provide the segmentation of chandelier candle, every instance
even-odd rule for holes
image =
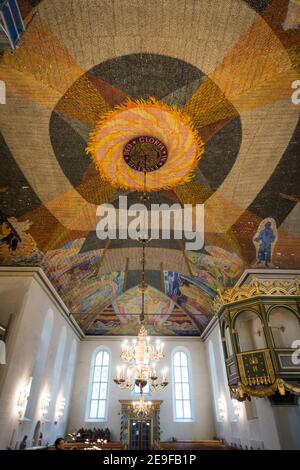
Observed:
[[[152,402],[150,401],[145,401],[145,399],[143,395],[141,395],[139,399],[139,400],[132,402],[132,404],[133,412],[137,419],[147,418],[151,410],[152,406]]]
[[[156,362],[161,360],[164,356],[163,351],[164,346],[162,342],[157,339],[155,348],[150,342],[150,339],[147,335],[147,331],[142,324],[138,337],[138,340],[134,339],[131,346],[126,339],[122,344],[121,359],[128,364],[117,368],[117,374],[114,381],[119,387],[123,389],[125,388],[133,390],[135,386],[138,386],[142,395],[143,389],[149,382],[150,389],[156,391],[164,389],[168,384],[167,369],[162,370],[162,379],[160,383],[158,383],[158,377],[156,371]]]

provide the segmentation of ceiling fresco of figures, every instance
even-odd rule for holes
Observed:
[[[38,266],[42,268],[86,335],[134,335],[138,332],[141,307],[141,244],[131,239],[100,240],[96,233],[98,205],[109,203],[119,210],[119,196],[128,196],[128,204],[140,203],[142,174],[124,163],[119,149],[139,135],[157,134],[159,147],[165,149],[164,159],[155,161],[157,171],[149,173],[149,202],[159,204],[204,204],[204,247],[197,251],[187,250],[181,240],[152,239],[146,246],[145,309],[148,332],[153,335],[198,336],[211,319],[212,302],[219,289],[233,286],[247,267],[300,269],[300,106],[292,101],[293,83],[300,78],[300,0],[192,0],[20,0],[19,5],[28,28],[17,51],[0,54],[0,79],[5,81],[7,93],[6,105],[0,105],[0,263],[4,265]]]

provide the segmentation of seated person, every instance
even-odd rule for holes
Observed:
[[[54,444],[55,448],[55,450],[64,450],[65,441],[64,440],[62,437],[60,437],[56,439]]]

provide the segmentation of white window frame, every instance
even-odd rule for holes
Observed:
[[[195,420],[194,402],[193,397],[193,387],[192,372],[192,368],[191,353],[186,347],[180,346],[173,349],[171,357],[171,376],[172,380],[173,410],[173,422],[194,422]],[[174,362],[174,355],[179,352],[183,352],[187,357],[188,380],[189,386],[190,402],[191,414],[191,418],[177,418],[176,411],[176,394],[175,385]]]
[[[111,361],[112,355],[110,349],[106,347],[101,346],[101,347],[96,348],[93,354],[90,367],[89,376],[88,390],[86,402],[86,406],[85,421],[88,422],[108,422],[108,405],[110,393],[111,371],[112,366]],[[109,356],[108,377],[107,388],[107,392],[105,402],[105,411],[104,418],[90,418],[90,408],[92,397],[92,393],[94,381],[94,374],[96,363],[96,358],[99,352],[107,352]]]

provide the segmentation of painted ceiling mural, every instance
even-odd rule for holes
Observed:
[[[211,317],[211,303],[218,290],[234,285],[245,267],[300,268],[300,106],[292,103],[292,83],[300,78],[300,1],[293,0],[176,0],[176,9],[173,1],[91,0],[19,0],[25,22],[30,24],[16,53],[4,52],[0,58],[0,79],[6,82],[7,103],[0,106],[0,263],[6,265],[41,266],[86,335],[135,335],[138,330],[138,316],[141,310],[140,273],[141,245],[132,239],[99,240],[96,234],[96,209],[100,204],[111,203],[118,209],[119,195],[127,195],[129,203],[140,202],[141,180],[134,169],[128,167],[108,145],[113,141],[115,150],[124,145],[124,128],[127,142],[152,130],[166,147],[169,159],[161,161],[157,172],[148,173],[150,201],[154,203],[204,204],[205,218],[204,248],[197,251],[185,250],[181,240],[152,240],[146,247],[145,310],[148,329],[151,335],[200,335]]]

